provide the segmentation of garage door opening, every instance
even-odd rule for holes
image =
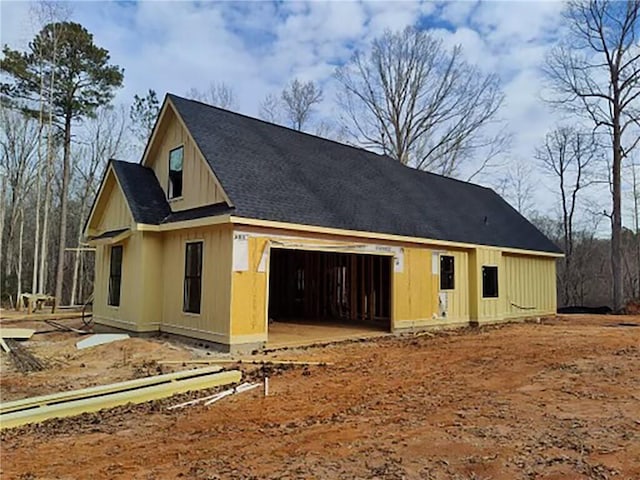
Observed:
[[[326,252],[272,248],[270,256],[269,295],[269,338],[271,343],[273,334],[291,331],[296,327],[302,334],[310,332],[305,327],[314,329],[317,335],[330,334],[329,330],[344,333],[348,330],[357,331],[390,331],[391,307],[391,266],[392,258],[388,256]],[[289,330],[283,324],[290,325]]]

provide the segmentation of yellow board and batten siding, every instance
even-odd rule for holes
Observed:
[[[108,300],[111,250],[113,245],[97,245],[96,250],[96,266],[94,294],[93,317],[101,323],[112,327],[144,332],[144,324],[139,294],[143,291],[142,272],[139,261],[141,257],[141,234],[135,234],[118,244],[123,246],[121,277],[120,304],[117,306],[107,305]]]
[[[547,257],[506,253],[494,248],[476,248],[470,256],[469,278],[471,298],[471,319],[480,323],[487,323],[505,320],[555,313],[557,307],[556,288],[556,259],[552,257]],[[498,266],[498,298],[482,298],[482,266]]]
[[[509,318],[526,317],[534,315],[547,315],[555,313],[557,305],[556,276],[556,263],[554,259],[521,255],[503,254],[503,266],[506,287],[505,308],[505,317]]]
[[[139,331],[145,326],[142,312],[136,301],[136,294],[142,282],[142,271],[138,262],[141,255],[141,234],[134,234],[118,244],[123,246],[122,270],[120,300],[120,306],[107,305],[108,301],[111,245],[96,245],[93,317],[100,322],[113,327]],[[87,229],[90,234],[95,235],[123,228],[130,228],[133,224],[133,219],[123,193],[113,172],[110,168],[106,174],[102,192],[94,208]]]
[[[168,108],[166,114],[162,119],[156,136],[157,140],[150,149],[144,165],[152,169],[158,179],[159,183],[166,195],[168,190],[168,180],[169,154],[172,149],[184,147],[183,164],[183,188],[181,197],[169,200],[172,211],[179,211],[225,201],[225,196],[220,185],[189,134],[177,117],[172,108]]]
[[[496,249],[479,247],[473,250],[469,257],[469,265],[470,305],[471,309],[470,314],[471,319],[481,323],[482,322],[498,321],[504,319],[504,296],[505,278],[502,266],[502,255],[501,251]],[[485,266],[495,266],[498,270],[498,297],[492,298],[483,298],[483,283],[482,268]]]
[[[87,231],[92,235],[98,235],[107,231],[111,231],[132,226],[133,220],[127,202],[114,174],[113,170],[109,169],[106,175],[102,194],[96,203],[93,214],[87,227]]]
[[[225,344],[229,344],[230,324],[231,274],[232,244],[232,229],[228,226],[213,226],[193,229],[187,229],[168,232],[164,235],[163,254],[159,260],[163,263],[162,288],[156,291],[155,301],[162,304],[162,331],[188,336]],[[185,254],[187,242],[203,241],[202,270],[202,293],[200,314],[183,312],[184,302]]]
[[[454,257],[454,289],[450,290],[443,291],[447,298],[447,310],[446,321],[451,322],[460,323],[469,321],[469,293],[468,270],[468,251],[457,250],[455,251],[445,251],[439,255],[448,255]],[[439,276],[435,281],[439,281]],[[437,267],[439,270],[439,263]]]

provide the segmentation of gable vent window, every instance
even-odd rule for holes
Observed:
[[[121,279],[122,275],[122,263],[123,247],[121,246],[112,246],[110,253],[110,272],[109,277],[108,300],[108,305],[113,306],[120,306]]]
[[[498,266],[482,266],[483,288],[483,298],[498,298]]]
[[[202,256],[203,242],[198,242],[186,243],[185,262],[184,297],[184,306],[183,308],[185,312],[199,314],[201,306],[201,290],[202,268]]]
[[[455,285],[454,276],[454,256],[446,256],[444,255],[440,257],[440,290],[453,290]]]
[[[168,197],[170,199],[182,197],[183,183],[183,165],[184,147],[181,146],[170,151],[169,156],[169,174]]]

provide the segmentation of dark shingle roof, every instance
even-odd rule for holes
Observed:
[[[112,160],[112,166],[117,176],[134,218],[137,223],[154,224],[159,224],[166,217],[172,213],[165,196],[165,194],[156,178],[155,173],[149,168],[133,163],[122,161]]]
[[[549,252],[561,252],[554,244],[491,189],[406,167],[388,157],[303,133],[169,94],[170,98],[235,207],[234,215],[259,219],[336,228]]]
[[[122,161],[112,160],[112,165],[136,222],[155,225],[195,219],[231,213],[232,209],[225,203],[214,204],[176,212],[172,212],[170,206],[153,170],[138,164]]]
[[[230,207],[224,202],[179,211],[172,213],[163,219],[161,223],[169,223],[196,219],[233,213],[234,209]]]
[[[113,238],[121,234],[130,230],[129,228],[122,228],[124,229],[119,229],[111,231],[108,231],[96,236],[92,237],[91,236],[91,240],[97,240],[104,239]]]

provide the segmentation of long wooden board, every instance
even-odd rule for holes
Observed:
[[[193,369],[153,376],[138,379],[91,387],[75,390],[40,396],[32,397],[0,404],[0,415],[14,411],[37,407],[47,406],[68,401],[86,398],[113,393],[131,390],[149,386],[163,384],[194,377],[216,373],[222,370],[222,367],[216,365],[205,368]]]
[[[84,413],[89,413],[130,403],[137,404],[168,397],[178,393],[201,390],[207,388],[240,382],[242,374],[237,370],[232,370],[193,377],[135,389],[77,399],[54,404],[14,411],[0,415],[0,429],[11,428],[31,423],[35,423],[54,418],[60,418],[78,415]]]

